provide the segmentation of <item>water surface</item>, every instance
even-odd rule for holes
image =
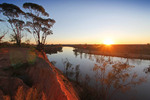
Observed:
[[[149,82],[150,77],[149,72],[150,74],[150,60],[130,59],[118,57],[114,57],[98,55],[87,54],[79,52],[74,52],[72,47],[63,47],[63,52],[59,52],[56,54],[50,54],[52,55],[47,54],[48,59],[69,78],[74,80],[79,83],[82,84],[89,86],[95,89],[96,93],[101,96],[103,100],[150,100],[150,94],[149,96],[150,90],[150,80]]]

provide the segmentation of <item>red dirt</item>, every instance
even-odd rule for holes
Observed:
[[[3,49],[0,49],[0,98],[7,95],[14,100],[16,100],[15,98],[16,94],[18,97],[17,90],[20,86],[23,86],[23,92],[21,92],[25,94],[20,96],[24,96],[24,98],[27,98],[28,95],[32,93],[27,93],[25,92],[30,90],[28,89],[36,89],[38,93],[44,93],[44,96],[42,94],[42,98],[44,97],[46,100],[78,100],[79,99],[78,95],[74,89],[71,83],[63,76],[62,72],[61,72],[50,63],[45,54],[46,53],[41,53],[35,50],[33,50],[25,48],[7,48]],[[32,96],[27,100],[33,100]],[[8,83],[9,84],[4,84],[4,83]],[[45,100],[45,99],[40,99],[41,100]],[[36,99],[36,100],[40,100],[39,99]]]

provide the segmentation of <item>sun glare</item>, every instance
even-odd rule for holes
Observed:
[[[103,42],[105,45],[109,45],[114,44],[113,40],[109,39],[105,39],[107,40],[103,40],[105,41]]]

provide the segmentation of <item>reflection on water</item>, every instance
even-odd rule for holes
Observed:
[[[62,58],[62,62],[64,66],[62,67],[64,67],[64,71],[63,71],[67,77],[73,79],[73,76],[75,80],[78,84],[79,80],[80,68],[79,69],[80,65],[79,64],[74,67],[72,65],[67,58],[66,58],[65,62]]]
[[[118,92],[125,92],[131,88],[132,87],[136,85],[142,84],[141,83],[146,81],[146,77],[139,77],[136,72],[130,72],[130,71],[134,66],[129,65],[125,63],[119,62],[118,62],[114,64],[113,63],[111,67],[109,66],[109,62],[105,61],[99,65],[95,64],[95,67],[94,65],[93,70],[96,74],[95,73],[95,78],[96,82],[100,83],[98,84],[96,88],[98,89],[98,91],[101,95],[104,100],[108,100],[112,99],[113,96]]]
[[[150,73],[150,64],[149,67],[145,68],[144,71],[147,75],[148,74]]]
[[[150,66],[149,68],[150,61],[146,60],[132,59],[128,59],[116,57],[114,57],[99,55],[86,54],[81,52],[73,51],[73,48],[68,47],[64,47],[62,53],[55,54],[51,55],[47,55],[50,61],[64,73],[67,77],[76,81],[77,83],[82,84],[86,87],[92,87],[94,91],[94,95],[93,100],[97,99],[108,100],[130,100],[128,99],[135,100],[150,100],[149,91],[150,93],[150,85],[149,87],[150,82],[148,79],[150,78],[148,73],[150,72]]]

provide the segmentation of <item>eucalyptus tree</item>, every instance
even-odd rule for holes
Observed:
[[[25,25],[25,23],[22,19],[21,21],[23,15],[25,15],[25,13],[17,6],[13,4],[3,3],[4,4],[0,4],[0,12],[4,17],[3,19],[4,21],[9,23],[9,25],[11,28],[13,32],[11,35],[11,37],[16,43],[16,44],[20,46],[21,42],[21,40],[23,36],[22,32]]]
[[[28,32],[32,33],[37,44],[37,49],[40,50],[41,50],[45,47],[43,47],[46,41],[47,36],[54,33],[52,32],[51,28],[55,22],[55,20],[47,17],[49,17],[49,15],[42,6],[37,4],[31,3],[24,3],[23,6],[23,8],[27,9],[29,11],[26,14],[27,21],[26,23],[29,28]]]
[[[4,32],[0,31],[0,43],[3,37],[4,39],[4,37],[7,33],[8,32]],[[3,22],[5,20],[0,19],[0,22]]]
[[[7,33],[8,32],[0,32],[1,36],[0,34],[0,42],[2,40]]]

